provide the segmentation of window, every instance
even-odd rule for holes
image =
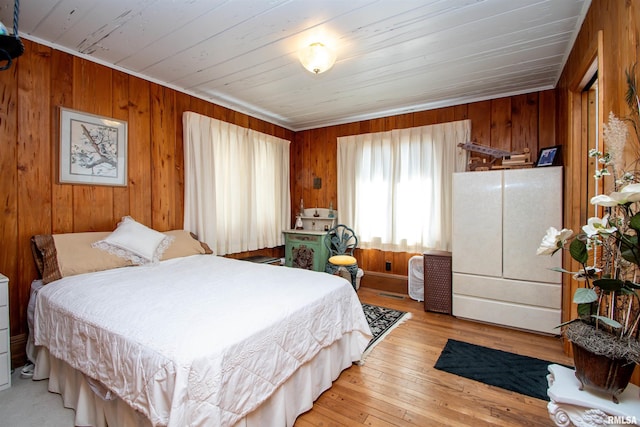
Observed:
[[[184,228],[193,232],[219,255],[279,246],[284,244],[282,231],[289,228],[290,217],[289,162],[289,141],[190,112],[185,112],[183,118],[185,157],[185,211]]]
[[[338,208],[341,222],[352,226],[358,235],[361,248],[420,253],[428,249],[450,250],[451,226],[451,197],[452,173],[466,170],[467,152],[457,146],[470,140],[470,119],[449,123],[338,138]]]

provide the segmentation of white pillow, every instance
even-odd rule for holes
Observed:
[[[92,246],[129,260],[138,265],[153,264],[157,263],[164,252],[175,238],[154,230],[139,223],[129,216],[125,216],[112,233],[102,240],[93,243]]]

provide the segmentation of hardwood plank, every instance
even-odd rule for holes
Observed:
[[[130,76],[129,83],[129,120],[128,169],[128,180],[130,200],[129,204],[131,217],[144,224],[152,224],[152,208],[151,203],[152,197],[151,172],[151,126],[150,103],[150,85],[147,81]]]
[[[300,177],[300,172],[303,167],[303,158],[302,154],[303,148],[303,140],[301,134],[297,134],[290,145],[290,187],[291,209],[291,227],[293,228],[296,216],[299,212],[299,206],[300,200],[303,196],[301,186],[297,184]]]
[[[325,145],[326,159],[325,157],[326,165],[323,180],[323,187],[325,190],[326,195],[325,199],[327,202],[327,208],[332,202],[334,209],[337,209],[337,187],[338,189],[337,180],[337,131],[336,127],[331,127],[326,130]]]
[[[423,126],[432,125],[438,123],[438,119],[437,117],[438,113],[437,110],[427,110],[425,111],[416,111],[413,115],[413,126]]]
[[[313,147],[316,155],[309,159],[309,173],[310,185],[309,200],[305,200],[305,208],[320,207],[328,207],[328,201],[324,199],[326,192],[327,174],[337,175],[337,166],[335,166],[333,171],[327,170],[327,159],[331,156],[336,157],[336,151],[328,152],[327,145],[327,139],[326,128],[322,128],[312,134],[309,148]],[[317,177],[321,180],[321,189],[314,188],[314,181]],[[324,189],[323,191],[318,191]]]
[[[525,148],[529,149],[531,154],[535,156],[538,150],[538,93],[533,93],[512,97],[512,151],[517,152],[522,152]]]
[[[10,278],[9,296],[11,336],[27,333],[26,316],[31,279],[36,273],[30,249],[30,237],[35,234],[51,232],[51,161],[50,127],[51,113],[50,98],[41,94],[50,92],[51,77],[50,70],[50,62],[51,48],[27,42],[25,52],[20,58],[20,63],[25,65],[31,72],[18,75],[19,84],[17,90],[17,133],[14,137],[16,142],[17,194],[17,226],[18,244],[17,251],[12,254],[17,270],[17,275]]]
[[[234,111],[228,108],[217,105],[213,105],[213,108],[211,117],[227,122],[232,123],[234,118]],[[210,114],[205,114],[208,115]]]
[[[511,114],[511,98],[499,98],[491,101],[491,126],[490,147],[510,151],[512,150],[512,138],[511,133],[512,129]]]
[[[301,151],[302,169],[297,171],[297,178],[296,185],[301,185],[300,197],[303,199],[305,208],[311,207],[312,195],[312,176],[311,163],[313,158],[311,154],[312,152],[312,140],[313,134],[308,134],[307,132],[301,140],[302,144],[300,148]],[[296,206],[299,206],[299,200],[294,200],[292,204],[296,203]]]
[[[220,117],[214,117],[214,105],[199,98],[195,98],[191,97],[190,100],[189,110],[197,113],[203,115],[221,120],[225,120]]]
[[[110,187],[94,185],[73,185],[73,195],[74,227],[73,232],[82,232],[111,230],[115,229],[119,219],[114,216],[113,209],[113,189]]]
[[[447,107],[443,108],[436,109],[437,113],[437,123],[441,123],[450,122],[455,120],[455,108],[453,107]]]
[[[468,104],[461,104],[463,105],[458,105],[453,107],[454,109],[454,120],[458,121],[459,120],[464,120],[469,118],[468,115]]]
[[[433,366],[446,342],[450,338],[548,360],[555,363],[572,364],[572,360],[564,354],[559,338],[459,319],[445,314],[425,312],[422,303],[401,295],[397,298],[386,297],[378,290],[362,287],[358,292],[360,301],[410,312],[412,317],[394,330],[374,348],[362,366],[354,365],[343,372],[330,388],[321,395],[311,410],[297,417],[296,426],[319,425],[416,426],[434,425],[479,426],[552,426],[547,411],[546,402],[437,370]]]
[[[388,130],[386,126],[385,118],[375,118],[377,119],[373,119],[369,120],[369,132],[373,133],[386,131]]]
[[[73,108],[82,112],[108,117],[112,116],[112,70],[104,66],[74,57],[73,101]],[[73,199],[74,221],[73,231],[77,232],[107,230],[114,229],[119,218],[115,217],[113,209],[113,187],[94,185],[73,185]]]
[[[400,129],[414,127],[414,114],[412,113],[408,113],[396,116],[395,115],[395,120],[396,128]]]
[[[112,76],[112,83],[113,87],[112,94],[112,110],[111,117],[128,122],[129,114],[129,83],[127,74],[119,71],[113,71]],[[131,210],[130,203],[129,170],[129,161],[127,161],[127,178],[125,187],[113,187],[113,212],[114,220],[119,220],[124,216],[129,214]],[[129,145],[127,136],[127,146]]]
[[[176,221],[175,217],[174,202],[176,196],[173,190],[175,175],[173,168],[175,160],[175,91],[163,87],[156,84],[151,84],[151,143],[152,209],[152,223],[148,225],[155,229],[163,231],[172,229]]]
[[[468,108],[468,117],[472,120],[471,140],[481,145],[490,146],[491,142],[491,101],[483,101],[470,104]]]
[[[559,144],[556,137],[557,113],[560,109],[556,110],[556,92],[552,90],[539,92],[538,113],[539,119],[538,126],[538,149],[547,147]],[[534,158],[535,156],[537,161],[537,153],[534,153]]]
[[[63,185],[59,183],[59,172],[60,130],[60,107],[73,108],[73,81],[74,65],[73,56],[66,54],[53,49],[51,68],[51,87],[52,119],[51,133],[52,151],[51,161],[52,183],[52,233],[64,233],[73,231],[73,187],[69,185]]]
[[[0,73],[0,106],[5,108],[0,108],[0,135],[4,135],[0,142],[0,151],[3,155],[0,159],[0,170],[2,170],[2,180],[0,180],[0,193],[2,197],[0,201],[0,235],[3,236],[2,240],[4,250],[0,251],[0,272],[10,278],[15,278],[17,274],[17,265],[12,262],[13,254],[18,251],[18,196],[17,187],[18,177],[17,156],[18,152],[15,135],[17,134],[18,124],[17,99],[18,95],[17,78],[17,67],[13,68]]]
[[[182,116],[184,112],[189,110],[190,101],[190,97],[177,91],[176,96],[176,105],[174,118],[175,122],[174,130],[175,132],[175,155],[174,153],[175,162],[173,166],[174,172],[174,182],[173,191],[175,195],[174,202],[174,212],[171,229],[182,229],[184,224],[184,202],[185,178],[184,169],[185,165],[184,158],[184,149],[183,126]]]
[[[19,201],[18,180],[20,175],[17,162],[19,150],[17,140],[18,120],[17,101],[18,103],[17,66],[0,73],[0,136],[0,154],[0,170],[2,170],[2,178],[0,182],[0,234],[3,248],[0,252],[0,272],[9,278],[9,303],[13,308],[13,304],[19,304],[20,293],[18,289],[19,284],[18,277],[19,272],[18,265],[15,261],[15,256],[20,249],[20,241],[18,225]],[[12,311],[10,315],[11,333],[23,332],[19,325],[14,325],[14,321],[18,320]]]

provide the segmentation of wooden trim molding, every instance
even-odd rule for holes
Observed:
[[[26,351],[27,337],[27,333],[24,333],[12,336],[11,336],[10,340],[11,362],[12,370],[17,368],[25,365],[27,361]]]
[[[379,290],[401,294],[408,294],[408,277],[401,275],[377,272],[373,271],[364,271],[360,286]]]

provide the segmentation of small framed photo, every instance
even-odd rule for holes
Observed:
[[[562,146],[558,145],[540,149],[537,160],[536,167],[556,166],[560,166],[562,163],[561,148]]]
[[[127,122],[106,117],[89,114],[61,107],[60,114],[59,183],[64,184],[78,184],[120,186],[127,186]]]

